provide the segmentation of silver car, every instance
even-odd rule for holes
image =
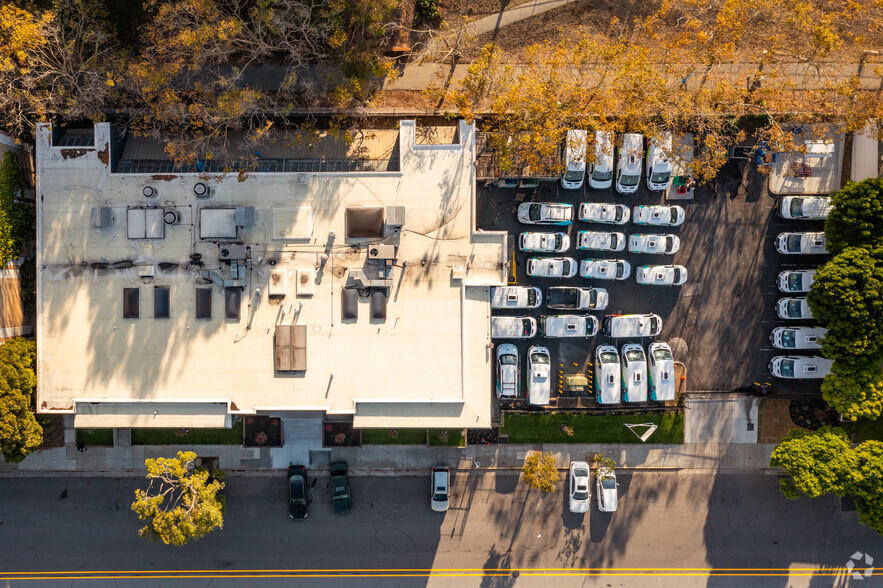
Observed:
[[[574,461],[570,463],[569,472],[569,510],[573,513],[586,513],[589,509],[591,495],[590,486],[590,470],[587,462],[583,461]]]
[[[598,507],[601,512],[615,512],[617,509],[618,498],[617,485],[615,471],[611,468],[604,467],[598,469],[596,473],[596,492]]]
[[[436,512],[444,512],[448,509],[449,503],[449,495],[450,477],[449,468],[445,466],[434,466],[431,471],[431,509]]]

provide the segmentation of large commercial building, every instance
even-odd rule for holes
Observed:
[[[162,170],[124,157],[126,141],[110,123],[98,123],[87,139],[71,145],[63,130],[41,125],[37,135],[38,287],[38,412],[73,414],[75,427],[230,427],[233,415],[320,413],[352,418],[355,427],[487,427],[491,424],[492,376],[489,286],[506,282],[507,236],[475,229],[475,128],[461,122],[450,144],[418,145],[415,122],[402,120],[390,165],[382,171],[328,171],[359,166],[301,165],[296,161],[270,160],[246,177],[202,171]]]

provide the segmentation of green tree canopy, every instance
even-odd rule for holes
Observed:
[[[208,471],[192,468],[197,455],[192,452],[178,452],[176,458],[145,459],[149,484],[146,490],[135,490],[136,499],[130,508],[149,523],[139,530],[139,536],[152,540],[179,546],[202,537],[216,528],[223,528],[224,497],[219,495],[225,484],[214,479]]]
[[[842,189],[831,196],[834,207],[826,221],[825,228],[827,248],[832,254],[836,254],[850,247],[862,247],[868,249],[873,249],[883,246],[883,178],[872,178],[856,183],[850,182]]]
[[[559,478],[557,467],[557,461],[554,455],[550,451],[544,454],[541,452],[532,452],[526,458],[522,470],[523,480],[529,487],[538,489],[544,492],[554,492]]]
[[[822,352],[824,356],[834,360],[867,362],[880,357],[883,352],[883,247],[873,252],[860,248],[847,248],[819,269],[808,296],[808,302],[814,315],[828,330],[822,342]]]
[[[853,449],[844,430],[830,427],[824,427],[816,432],[793,430],[772,453],[770,466],[782,468],[791,475],[791,481],[782,481],[781,488],[786,497],[793,499],[803,493],[811,497],[817,497],[829,494],[854,496],[860,521],[883,535],[883,443],[876,441],[866,441]]]
[[[0,345],[0,448],[4,457],[8,461],[18,463],[40,446],[43,440],[41,427],[35,417],[33,397],[36,386],[36,376],[33,369],[36,356],[36,346],[34,341],[22,339],[14,339]]]
[[[876,370],[872,367],[855,369],[848,364],[841,362],[835,362],[831,374],[827,376],[822,384],[822,394],[826,402],[846,418],[854,421],[861,418],[876,419],[883,413],[883,375],[877,365]]]
[[[0,165],[0,267],[4,266],[10,261],[20,257],[22,241],[32,229],[34,221],[33,209],[26,204],[14,201],[23,185],[23,175],[14,152],[6,152]]]

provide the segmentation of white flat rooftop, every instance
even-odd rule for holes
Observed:
[[[460,123],[458,144],[417,145],[414,121],[401,121],[399,172],[323,173],[253,173],[241,183],[236,176],[200,178],[197,174],[117,174],[108,169],[116,156],[111,125],[102,122],[95,127],[95,147],[71,149],[51,146],[51,128],[42,125],[38,134],[38,411],[74,413],[77,426],[180,426],[194,412],[193,423],[220,423],[217,404],[227,405],[228,415],[320,410],[336,414],[353,414],[356,427],[488,427],[491,419],[490,286],[505,284],[506,235],[475,232],[474,126]],[[368,286],[386,286],[388,305],[385,319],[372,319],[369,297],[358,298],[358,318],[342,320],[341,292],[366,266],[370,244],[397,244],[397,256],[382,277],[376,270],[386,262],[370,261]],[[346,239],[346,208],[383,207],[388,221],[397,211],[385,207],[406,207],[400,234],[386,225],[383,240]],[[306,370],[280,372],[274,368],[276,325],[306,326]],[[210,189],[210,198],[198,198],[193,187],[201,181]],[[156,196],[144,196],[147,185],[155,189]],[[240,293],[225,299],[225,287]],[[197,309],[197,289],[205,291]],[[124,289],[130,303],[124,310]]]

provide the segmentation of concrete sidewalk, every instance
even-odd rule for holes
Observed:
[[[433,465],[444,464],[456,469],[504,470],[519,470],[528,453],[535,450],[550,451],[557,456],[560,467],[565,468],[571,460],[592,460],[592,456],[599,453],[618,462],[625,469],[732,471],[762,470],[769,468],[770,455],[775,446],[771,444],[708,443],[702,444],[664,445],[637,444],[561,444],[468,446],[464,448],[405,445],[381,445],[356,448],[330,448],[311,451],[309,467],[323,468],[330,461],[344,460],[356,474],[378,473],[402,474],[423,473]],[[195,451],[200,457],[219,457],[219,468],[227,471],[278,472],[280,468],[273,458],[273,448],[245,448],[234,445],[209,445],[205,446],[160,446],[90,447],[84,452],[79,452],[73,447],[51,449],[30,455],[21,464],[7,464],[0,459],[0,475],[39,475],[46,472],[89,473],[143,473],[145,458],[173,457],[177,451]]]

